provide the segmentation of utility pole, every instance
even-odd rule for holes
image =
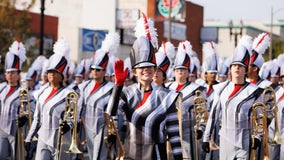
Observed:
[[[41,0],[41,6],[40,10],[41,9],[40,24],[40,42],[39,55],[43,55],[43,51],[44,37],[44,16],[45,4],[45,0]]]

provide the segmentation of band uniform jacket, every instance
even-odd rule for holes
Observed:
[[[283,144],[284,131],[284,89],[283,87],[279,87],[279,89],[275,92],[276,96],[277,106],[277,112],[278,126],[280,134],[280,138],[282,141]],[[281,149],[273,149],[271,154],[270,152],[270,158],[273,159],[284,159],[284,145],[282,144],[278,145],[279,144],[275,145],[271,144],[271,147],[279,148]],[[275,118],[273,118],[273,119],[269,126],[269,142],[270,140],[271,142],[275,135]]]
[[[250,146],[251,133],[252,129],[251,127],[252,113],[252,105],[256,102],[262,102],[262,98],[261,95],[264,89],[261,89],[255,85],[250,83],[245,83],[239,91],[229,99],[229,95],[233,92],[235,84],[231,82],[223,82],[214,86],[215,93],[214,98],[212,109],[207,123],[206,128],[203,139],[204,142],[209,142],[213,130],[217,119],[220,118],[221,120],[221,128],[219,134],[221,139],[223,138],[232,145],[234,145],[239,148],[241,148],[248,151]],[[261,135],[256,135],[257,138],[261,138]]]
[[[6,97],[7,94],[10,89],[10,86],[5,82],[4,82],[0,84],[0,129],[7,134],[15,136],[16,134],[17,127],[16,120],[19,115],[19,106],[20,102],[19,97],[20,86],[16,86],[16,87],[11,94],[10,94]],[[31,108],[30,113],[32,117],[34,110],[34,102],[30,94],[29,93],[30,110]],[[25,112],[28,108],[27,105],[25,105],[23,109]]]
[[[136,109],[137,105],[143,100],[144,91],[140,90],[140,83],[136,83],[124,88],[119,105],[120,111],[124,112],[127,119],[129,123],[129,130],[126,137],[125,151],[127,156],[131,158],[136,160],[143,159],[147,160],[149,159],[153,159],[152,154],[156,155],[156,159],[160,159],[161,155],[167,153],[159,153],[160,150],[153,146],[157,144],[166,142],[166,135],[168,135],[169,141],[171,145],[172,151],[174,158],[181,158],[181,154],[182,154],[180,141],[177,108],[177,101],[179,94],[175,92],[160,86],[156,86],[152,83],[152,89],[151,93],[145,102],[140,107]]]
[[[182,138],[183,154],[183,158],[186,158],[195,159],[196,156],[194,155],[195,151],[195,140],[194,127],[196,123],[195,122],[195,115],[194,110],[193,101],[196,96],[196,91],[198,90],[202,92],[202,95],[205,99],[205,87],[199,85],[194,82],[187,82],[180,91],[182,99],[182,103],[180,107],[181,111],[181,126]],[[170,82],[165,85],[170,89],[175,90],[177,89],[178,83],[176,82]],[[197,129],[204,130],[204,126],[201,126]]]
[[[80,97],[78,101],[78,110],[82,116],[84,116],[85,121],[86,129],[93,132],[92,134],[96,135],[105,125],[104,112],[106,109],[110,96],[112,92],[112,88],[114,87],[114,83],[108,81],[104,81],[90,96],[91,89],[92,90],[95,85],[95,81],[93,80],[89,80],[84,82],[79,85],[80,93]]]
[[[66,104],[66,97],[68,93],[73,92],[73,90],[62,87],[58,89],[54,95],[47,100],[46,100],[50,93],[51,93],[52,89],[49,85],[48,87],[42,87],[38,92],[36,102],[36,106],[32,126],[25,141],[30,142],[35,135],[38,134],[38,139],[46,144],[50,146],[55,147],[57,146],[58,135],[58,131],[60,123],[63,117],[63,113],[67,105]],[[63,136],[63,141],[71,142],[71,135],[70,131]],[[71,128],[73,126],[73,122],[68,122]]]

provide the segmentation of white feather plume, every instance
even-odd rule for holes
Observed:
[[[41,55],[37,57],[34,61],[31,66],[31,68],[35,69],[35,70],[40,72],[42,70],[43,64],[47,59],[45,56]]]
[[[55,54],[57,54],[63,56],[68,59],[69,59],[70,48],[68,42],[64,39],[62,38],[58,40],[54,45],[53,49]]]
[[[207,59],[209,56],[209,58],[213,55],[215,54],[216,57],[218,53],[217,54],[216,44],[212,41],[210,42],[205,42],[203,45],[203,49],[204,59]]]
[[[158,51],[163,53],[167,55],[170,59],[173,59],[175,57],[176,53],[175,54],[175,49],[174,45],[170,42],[165,42],[167,43],[162,43]]]
[[[270,45],[270,38],[268,33],[263,33],[259,35],[258,36],[258,37],[254,39],[252,49],[254,50],[259,54],[264,54],[264,53],[266,50]]]
[[[148,32],[150,32],[151,42],[154,48],[158,48],[158,42],[156,28],[154,28],[154,22],[146,17],[146,19],[144,19],[144,16],[140,16],[142,17],[136,21],[136,25],[134,29],[135,30],[135,34],[136,38],[138,38],[142,36],[147,37]],[[146,30],[147,27],[150,30]]]
[[[190,42],[187,40],[186,39],[183,43],[185,47],[185,51],[189,56],[193,56],[192,46]]]
[[[113,55],[115,54],[117,50],[119,45],[120,45],[120,35],[118,33],[114,32],[112,33],[108,33],[102,43],[102,47],[101,48],[106,51],[109,52],[109,55]]]
[[[246,47],[246,48],[249,52],[250,56],[251,55],[252,49],[252,44],[253,40],[252,42],[252,37],[247,35],[244,35],[240,40],[238,45],[242,45]]]
[[[9,50],[9,52],[18,56],[20,60],[21,64],[22,63],[26,60],[26,49],[22,42],[18,41],[14,41],[10,47]]]

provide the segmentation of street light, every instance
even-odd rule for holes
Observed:
[[[45,4],[45,0],[41,0],[41,6],[40,10],[41,9],[40,28],[40,44],[39,51],[39,55],[43,55],[43,51],[44,37],[44,16]]]
[[[279,11],[284,9],[284,8],[280,8],[275,11],[273,11],[273,7],[271,7],[271,17],[270,32],[270,37],[271,41],[270,39],[269,55],[269,60],[272,60],[272,48],[273,46],[272,47],[273,35],[273,17],[275,13],[279,12]]]
[[[235,44],[235,48],[237,45],[238,35],[242,36],[243,28],[243,22],[241,19],[239,29],[241,30],[237,31],[239,30],[234,30],[234,31],[233,33],[233,28],[235,28],[233,24],[233,22],[231,19],[229,23],[230,35],[230,41],[233,35],[234,35]]]

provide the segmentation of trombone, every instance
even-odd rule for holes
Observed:
[[[268,116],[268,118],[274,118],[274,127],[275,129],[273,137],[271,142],[268,143],[272,145],[283,144],[283,140],[281,138],[279,129],[278,118],[278,113],[277,115],[278,109],[276,103],[276,97],[274,89],[272,87],[268,86],[269,87],[266,87],[263,93],[264,102],[267,108],[268,107],[270,108],[267,110]],[[272,112],[272,115],[268,114]]]
[[[60,124],[70,121],[74,123],[74,126],[72,132],[72,139],[71,144],[69,148],[65,153],[70,153],[81,154],[82,152],[78,149],[77,142],[77,104],[78,96],[76,92],[70,92],[66,97],[66,107],[64,111],[63,122],[62,120]],[[60,160],[61,154],[61,143],[63,134],[62,133],[62,126],[60,126],[58,132],[57,153],[57,159]]]
[[[104,139],[105,139],[105,141],[109,154],[110,154],[113,148],[114,152],[114,155],[116,160],[123,160],[124,158],[124,154],[125,154],[123,146],[118,133],[115,125],[114,122],[113,118],[105,112],[104,111],[104,116],[107,128],[107,131],[108,135],[114,135],[116,138],[117,143],[118,141],[119,153],[116,152],[116,148],[115,145],[111,144],[109,144],[107,135]],[[112,156],[109,157],[112,158]]]
[[[29,91],[27,87],[26,87],[19,89],[19,105],[17,119],[17,126],[18,124],[17,131],[17,159],[21,159],[20,160],[24,159],[25,155],[24,145],[25,133],[25,127],[19,127],[19,125],[18,118],[23,116],[27,116],[28,118],[28,130],[30,129],[32,121],[31,116],[31,110],[29,98]]]
[[[206,100],[202,95],[200,90],[198,90],[195,92],[196,96],[193,101],[194,111],[195,116],[196,124],[194,127],[195,131],[195,143],[196,151],[195,149],[196,159],[198,160],[199,158],[199,142],[197,139],[197,131],[200,125],[206,126],[206,124],[208,120],[208,111],[206,105]],[[213,138],[211,138],[209,144],[210,142],[210,150],[218,150],[219,148],[214,142]]]
[[[265,160],[269,160],[270,159],[269,155],[268,142],[268,135],[266,115],[266,105],[262,102],[257,102],[253,104],[252,109],[252,129],[253,129],[252,133],[252,137],[254,137],[260,134],[263,135],[263,143],[264,155],[263,159]],[[253,150],[252,148],[251,153],[252,160],[255,160],[256,158],[256,152],[254,148]],[[252,138],[252,146],[254,146],[254,138]]]

